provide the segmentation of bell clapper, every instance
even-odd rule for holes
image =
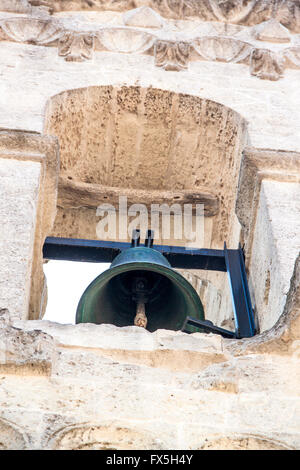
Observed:
[[[133,290],[133,299],[136,303],[136,312],[134,320],[134,325],[141,327],[146,328],[147,324],[147,319],[145,311],[145,304],[148,299],[148,288],[146,278],[138,277],[134,279],[132,290]]]
[[[143,302],[139,301],[138,303],[137,301],[136,314],[136,315],[134,319],[134,325],[137,326],[141,327],[146,328],[147,324],[147,318],[145,312],[145,305]]]

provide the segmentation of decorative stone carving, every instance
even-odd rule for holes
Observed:
[[[300,47],[298,46],[299,47],[295,47],[287,48],[284,52],[284,56],[286,60],[287,66],[288,64],[290,68],[299,68],[300,66]]]
[[[119,426],[104,425],[100,426],[86,423],[79,425],[69,426],[60,430],[51,437],[49,441],[49,447],[54,450],[115,450],[154,449],[163,449],[160,440],[152,438],[148,433],[135,430]]]
[[[240,1],[224,0],[220,1],[216,0],[209,0],[207,6],[211,8],[216,18],[221,21],[228,22],[241,22],[253,11],[254,7],[258,2],[258,0],[247,0],[242,2]]]
[[[141,7],[133,10],[129,10],[129,11],[123,14],[123,18],[124,24],[128,26],[132,26],[148,28],[161,28],[164,22],[160,15],[150,8],[146,6]]]
[[[194,40],[192,44],[194,48],[200,56],[206,60],[232,62],[241,62],[248,58],[251,52],[252,48],[250,44],[231,38],[223,37],[205,37]]]
[[[300,33],[300,5],[298,1],[290,0],[285,0],[277,3],[274,7],[274,12],[273,14],[275,18],[292,32],[296,33]],[[272,1],[275,3],[275,0]]]
[[[205,440],[206,441],[198,450],[223,450],[227,449],[236,450],[293,450],[292,448],[285,445],[284,443],[269,439],[267,437],[251,435],[247,436],[229,436],[217,437],[216,435],[214,439],[211,437]]]
[[[3,11],[19,13],[26,13],[30,12],[31,7],[29,1],[27,0],[0,0],[0,10]]]
[[[0,422],[0,450],[25,450],[27,446],[28,440],[26,434],[19,429],[19,427],[5,419],[1,417]]]
[[[278,22],[276,19],[273,18],[269,20],[260,24],[253,29],[253,34],[256,39],[263,41],[278,43],[285,43],[290,42],[291,38],[288,29]]]
[[[94,39],[93,35],[89,34],[81,33],[67,32],[59,41],[58,48],[58,52],[59,56],[64,56],[66,61],[82,62],[83,61],[92,59],[94,44]]]
[[[190,53],[190,44],[185,42],[175,42],[159,40],[155,44],[155,65],[163,68],[167,71],[179,71],[188,68],[188,61]]]
[[[220,21],[232,23],[236,23],[255,24],[265,20],[269,19],[273,11],[274,5],[276,0],[264,1],[266,0],[247,0],[243,1],[239,0],[204,0],[200,1],[192,0],[166,0],[163,2],[160,0],[152,0],[151,6],[161,12],[162,16],[177,18],[183,18],[192,16],[196,16],[203,20],[210,21]]]
[[[151,8],[166,18],[184,19],[193,16],[205,21],[220,21],[226,23],[232,23],[248,25],[255,25],[274,18],[291,31],[296,32],[300,32],[300,3],[293,0],[220,0],[147,0],[140,0],[131,4],[130,7]],[[0,11],[13,11],[17,13],[24,13],[29,12],[34,9],[37,11],[42,10],[51,12],[87,10],[96,11],[112,11],[125,12],[128,8],[128,0],[83,0],[79,3],[78,0],[35,0],[0,0]]]
[[[34,18],[17,17],[15,18],[10,18],[0,21],[0,27],[6,38],[18,42],[22,42],[39,45],[49,45],[54,43],[63,35],[63,28],[58,22],[51,20],[46,20]]]
[[[66,61],[79,62],[93,58],[93,50],[106,50],[119,53],[153,53],[155,57],[155,65],[166,70],[178,71],[187,69],[189,60],[195,60],[199,57],[204,60],[231,62],[235,63],[248,62],[251,55],[251,74],[264,79],[277,80],[282,76],[285,66],[298,67],[298,50],[297,46],[284,50],[274,51],[256,48],[246,28],[235,25],[224,26],[221,22],[218,26],[210,24],[198,29],[195,38],[188,41],[175,41],[158,38],[160,31],[156,34],[129,27],[103,27],[99,30],[74,31],[65,29],[63,25],[52,19],[44,19],[21,17],[4,19],[0,23],[0,40],[10,40],[44,46],[58,45],[58,55],[65,57]],[[253,34],[257,39],[281,42],[290,40],[289,31],[276,20],[269,20],[254,30]],[[154,11],[147,7],[143,7],[142,11],[149,11],[158,16]],[[197,54],[191,54],[192,46]],[[137,19],[143,20],[138,14]]]
[[[150,34],[145,32],[127,28],[108,28],[102,30],[98,33],[97,38],[98,39],[96,48],[103,49],[102,45],[106,49],[113,52],[134,53],[141,53],[145,52],[150,49],[153,45],[155,40],[154,36]]]
[[[270,80],[274,81],[279,80],[283,74],[284,68],[284,60],[280,53],[276,53],[267,49],[254,49],[251,53],[250,60],[250,71],[251,75],[257,76],[258,78]]]
[[[200,1],[192,0],[166,0],[163,2],[160,0],[152,0],[150,6],[161,13],[165,17],[179,18],[183,19],[187,17],[196,16],[200,19],[206,21],[219,21],[227,23],[234,23],[248,25],[254,25],[275,18],[292,32],[300,32],[300,4],[292,0],[286,0],[282,1],[274,0],[204,0]]]

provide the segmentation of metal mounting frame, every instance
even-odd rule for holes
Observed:
[[[227,272],[231,291],[235,323],[235,332],[219,328],[209,321],[201,321],[188,316],[182,330],[183,332],[188,325],[196,326],[203,331],[216,333],[228,338],[242,338],[255,336],[256,331],[254,317],[248,286],[244,261],[244,254],[240,244],[238,249],[227,249],[225,242],[223,250],[205,249],[195,249],[189,250],[183,247],[160,245],[155,245],[153,248],[165,256],[173,268],[178,268],[208,270]],[[111,263],[120,252],[131,247],[132,243],[67,238],[47,237],[43,247],[43,255],[45,259],[103,263]],[[148,230],[145,244],[152,247],[153,241],[153,234]],[[139,244],[140,239],[138,233],[134,243]]]

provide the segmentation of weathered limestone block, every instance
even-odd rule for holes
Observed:
[[[89,183],[85,183],[75,182],[67,177],[60,176],[59,181],[59,192],[58,205],[63,208],[78,208],[83,207],[96,209],[101,203],[105,203],[109,199],[110,203],[116,207],[119,203],[120,196],[126,197],[128,205],[135,204],[144,204],[150,213],[152,204],[172,204],[176,203],[193,205],[193,212],[196,208],[196,204],[203,204],[204,215],[209,217],[217,214],[219,210],[219,201],[217,197],[210,193],[192,190],[165,191],[151,190],[132,190],[125,188],[118,188]]]
[[[273,326],[283,311],[287,293],[289,289],[290,281],[293,272],[295,260],[300,252],[300,183],[292,183],[263,180],[262,183],[253,241],[251,262],[249,266],[252,289],[255,294],[255,302],[259,317],[260,329],[263,331]]]
[[[246,262],[250,275],[250,286],[258,317],[258,322],[262,331],[272,327],[282,313],[296,259],[300,249],[299,242],[299,174],[300,164],[299,153],[260,151],[245,149],[244,156],[240,177],[237,201],[237,213],[243,228],[243,235],[245,243]]]
[[[137,327],[118,328],[111,325],[61,325],[40,321],[25,322],[17,321],[7,336],[8,350],[12,352],[11,363],[20,361],[19,354],[22,341],[28,342],[28,347],[24,349],[22,364],[31,359],[38,359],[38,348],[42,357],[54,350],[50,377],[46,374],[33,377],[30,370],[23,368],[22,376],[6,372],[1,374],[0,403],[1,417],[19,430],[26,430],[26,448],[53,449],[168,449],[233,448],[297,448],[299,444],[298,416],[297,411],[299,384],[296,371],[297,365],[291,356],[280,357],[272,354],[264,356],[255,351],[239,357],[240,352],[232,356],[231,340],[224,340],[217,335],[186,334],[178,332],[162,331],[151,333]],[[168,360],[164,362],[160,353],[168,351]],[[156,353],[150,361],[150,352]],[[190,362],[185,355],[190,352]]]
[[[40,182],[41,165],[37,162],[10,160],[1,158],[0,165],[0,213],[1,225],[0,236],[1,254],[0,307],[9,309],[15,315],[25,319],[28,312],[31,279],[32,261],[34,246],[34,236],[36,225],[36,218],[38,210],[38,198]]]
[[[268,330],[252,338],[248,338],[238,341],[233,341],[229,342],[225,340],[226,350],[236,355],[242,355],[254,353],[265,354],[273,354],[285,356],[290,355],[296,358],[299,356],[300,339],[300,255],[296,260],[292,277],[283,312],[274,326]],[[299,382],[299,374],[297,372],[295,380]]]
[[[0,325],[0,374],[33,375],[51,375],[51,371],[55,360],[56,352],[53,339],[46,334],[38,330],[32,330],[28,332],[12,326],[6,325]]]
[[[132,364],[142,364],[152,367],[156,367],[172,371],[193,371],[201,369],[212,363],[227,361],[222,351],[222,340],[220,336],[195,333],[190,336],[184,333],[164,330],[159,330],[152,334],[143,328],[134,326],[119,328],[112,325],[94,325],[90,324],[62,325],[46,321],[26,322],[14,322],[15,326],[29,331],[33,328],[37,328],[50,335],[62,346],[68,348],[84,348],[87,352],[92,348],[97,348],[102,356],[123,363],[128,361]]]
[[[0,149],[2,182],[0,189],[2,193],[0,198],[2,227],[0,232],[2,260],[1,283],[1,307],[8,309],[14,318],[37,318],[44,313],[46,298],[42,265],[42,248],[45,237],[51,230],[56,212],[56,196],[59,164],[56,139],[52,137],[42,137],[35,134],[11,131],[0,131]]]
[[[243,240],[245,244],[246,264],[248,265],[251,256],[254,228],[262,180],[265,179],[282,182],[288,182],[295,183],[299,182],[300,166],[300,154],[297,152],[292,152],[277,150],[260,150],[246,147],[243,153],[236,203],[236,212],[243,229]]]

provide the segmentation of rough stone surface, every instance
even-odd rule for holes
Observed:
[[[258,293],[255,297],[255,306],[259,316],[260,332],[272,327],[282,313],[290,285],[290,281],[294,267],[295,259],[300,251],[300,183],[287,183],[263,180],[254,236],[250,269],[252,273],[251,278],[252,289]],[[257,289],[258,285],[265,285],[263,290]]]
[[[230,239],[232,220],[228,218],[232,211],[240,164],[241,149],[244,139],[244,122],[239,115],[216,103],[186,95],[173,93],[152,88],[128,87],[115,88],[106,86],[85,88],[60,94],[52,99],[48,107],[45,130],[49,135],[55,135],[59,138],[61,153],[61,173],[72,183],[91,183],[91,193],[95,185],[121,188],[158,190],[190,190],[190,202],[201,202],[196,194],[204,185],[207,192],[218,198],[220,209],[214,219],[214,235],[210,245],[222,248],[224,239]],[[214,172],[214,168],[222,164],[223,173]],[[152,203],[159,203],[158,197],[152,194]],[[189,155],[188,161],[182,158],[183,152]],[[60,206],[64,208],[64,200],[60,199]],[[227,157],[224,162],[224,151]]]
[[[0,308],[9,309],[16,317],[26,318],[29,305],[29,297],[31,278],[32,261],[34,246],[34,237],[36,221],[41,167],[39,162],[21,162],[16,160],[0,158],[0,211],[2,223],[0,234],[1,254]]]
[[[164,331],[149,333],[137,327],[119,328],[109,325],[61,325],[40,321],[24,323],[19,321],[6,329],[6,335],[11,353],[11,359],[18,363],[18,354],[32,359],[32,370],[40,371],[42,358],[51,366],[42,374],[24,373],[24,369],[1,370],[0,404],[3,408],[2,417],[5,434],[15,432],[14,445],[21,439],[25,448],[65,449],[199,449],[203,448],[292,449],[299,447],[298,410],[299,381],[297,377],[297,363],[290,357],[257,354],[235,357],[226,348],[222,339],[213,335],[188,334]],[[160,353],[169,352],[167,360]],[[279,420],[278,409],[284,411]],[[230,422],[223,419],[228,412]],[[189,363],[187,354],[193,359]],[[20,436],[15,429],[21,430]],[[53,356],[53,345],[56,352]]]
[[[38,318],[43,315],[46,301],[45,282],[42,266],[42,247],[45,239],[53,225],[56,213],[57,185],[58,179],[59,157],[56,138],[44,136],[42,137],[34,133],[0,130],[0,153],[2,165],[2,182],[0,189],[3,194],[1,215],[4,222],[0,234],[2,247],[9,248],[3,251],[3,264],[6,268],[3,274],[4,281],[1,290],[1,295],[4,302],[3,307],[7,307],[13,316],[24,318]],[[10,299],[7,304],[4,300],[8,295]],[[24,295],[20,293],[25,289]]]

